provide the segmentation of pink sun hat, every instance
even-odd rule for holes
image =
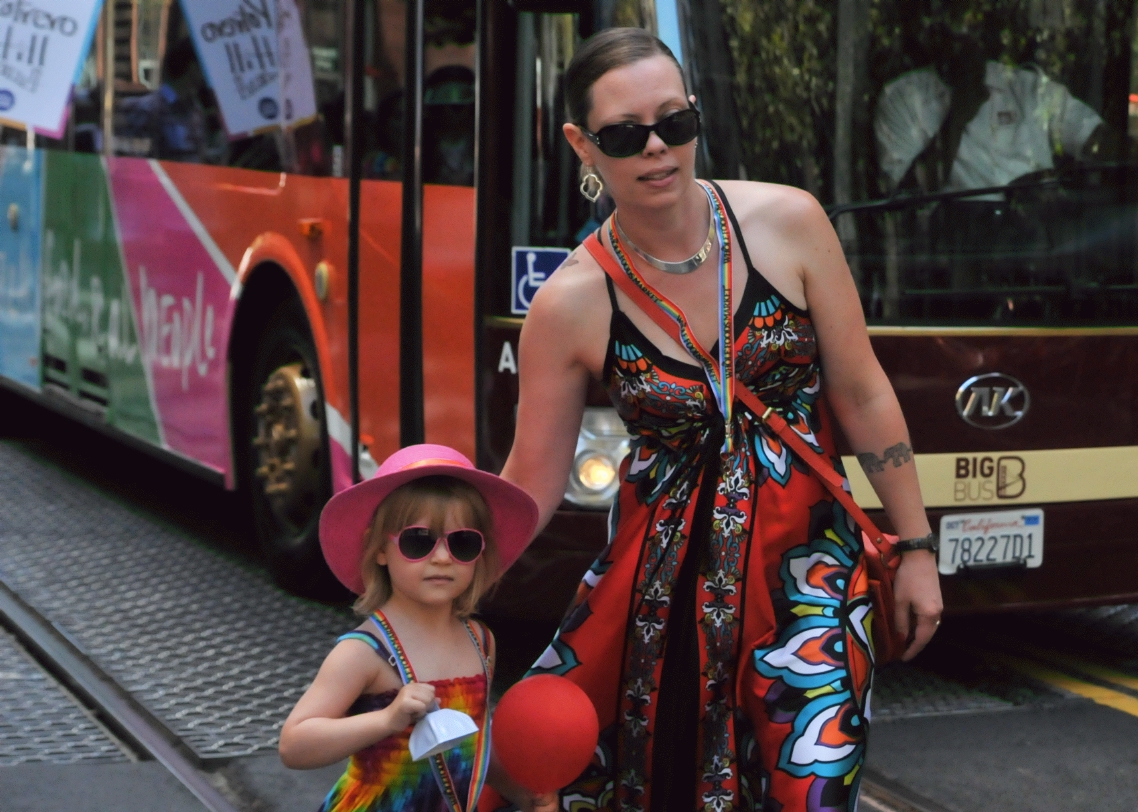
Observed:
[[[491,515],[494,535],[502,573],[515,562],[530,542],[538,521],[538,506],[525,491],[493,474],[477,469],[464,455],[449,447],[431,444],[418,444],[401,449],[387,458],[372,477],[334,495],[325,506],[320,516],[319,535],[323,554],[331,570],[346,587],[358,595],[365,590],[360,570],[367,529],[379,504],[395,489],[415,479],[439,475],[456,478],[474,486],[486,501]]]

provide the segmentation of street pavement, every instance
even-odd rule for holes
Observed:
[[[30,764],[0,768],[0,809],[4,812],[166,812],[202,812],[204,806],[157,761],[120,764]],[[343,763],[307,772],[286,769],[275,754],[240,758],[211,774],[212,783],[240,809],[250,812],[315,812],[326,794],[343,770]]]
[[[881,723],[872,729],[868,768],[894,784],[936,804],[930,809],[954,812],[1134,812],[1138,807],[1138,718],[1085,700],[1068,700],[1054,706],[987,714],[928,717]]]

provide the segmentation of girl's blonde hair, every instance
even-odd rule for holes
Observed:
[[[448,476],[430,476],[413,480],[392,491],[378,506],[365,534],[365,543],[360,568],[365,589],[352,606],[358,614],[365,616],[380,608],[391,597],[392,587],[388,569],[377,562],[378,552],[402,529],[427,517],[432,531],[441,535],[448,511],[454,503],[461,506],[460,517],[466,528],[479,530],[485,538],[485,549],[474,565],[474,575],[471,584],[454,602],[455,613],[460,617],[466,618],[475,611],[478,602],[493,584],[498,568],[498,556],[493,534],[491,513],[483,497],[475,487],[464,481]]]

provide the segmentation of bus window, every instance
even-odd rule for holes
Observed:
[[[451,3],[428,0],[425,5],[424,80],[422,153],[424,182],[443,185],[474,186],[475,95],[475,3]],[[402,179],[402,143],[403,137],[406,5],[402,0],[379,0],[367,7],[369,39],[365,59],[365,90],[366,142],[363,170],[366,179]]]
[[[376,0],[365,7],[367,36],[365,59],[364,95],[365,135],[367,139],[364,149],[363,174],[365,178],[398,180],[402,177],[403,80],[405,53],[405,4],[399,0]]]
[[[698,58],[694,78],[701,104],[736,115],[705,114],[709,145],[739,144],[738,155],[710,155],[715,175],[789,183],[809,190],[830,208],[872,323],[1055,325],[1125,323],[1138,316],[1136,201],[1136,140],[1130,132],[1134,0],[1075,0],[1065,3],[918,0],[841,3],[756,3],[748,15],[716,14],[723,33],[717,39],[709,29],[692,38]]]
[[[211,85],[209,70],[203,68],[200,47],[217,42],[207,19],[188,20],[183,5],[176,0],[137,0],[132,4],[118,4],[115,8],[117,27],[133,33],[129,38],[116,39],[113,139],[115,155],[141,157],[277,171],[283,169],[278,116],[269,103],[262,107],[264,120],[251,127],[247,122],[228,122],[217,89]],[[253,72],[255,58],[272,60],[270,55],[260,52],[244,62],[235,54],[238,64]],[[203,16],[202,8],[194,6],[193,13]],[[276,83],[276,69],[269,72]],[[257,79],[249,78],[250,88]]]
[[[475,89],[474,73],[475,3],[427,2],[425,9],[426,37],[424,55],[423,170],[424,182],[447,185],[470,186],[474,185]]]
[[[64,131],[59,139],[37,133],[34,137],[35,147],[86,153],[99,153],[102,149],[102,122],[103,92],[101,51],[97,46],[100,38],[96,34],[86,55],[83,59],[70,97]],[[28,145],[28,136],[24,129],[11,126],[0,126],[0,143],[24,147]]]
[[[187,20],[179,3],[168,0],[164,3],[138,2],[139,20],[159,20],[157,25],[145,26],[150,36],[139,38],[128,47],[129,59],[117,52],[124,43],[116,43],[115,104],[113,123],[114,154],[119,155],[213,164],[226,163],[228,145],[216,98],[201,67]]]
[[[563,92],[563,76],[579,40],[577,15],[520,13],[517,52],[518,73],[515,92],[517,125],[514,152],[514,200],[511,239],[514,246],[552,246],[573,247],[611,212],[611,199],[605,194],[592,206],[577,191],[580,181],[578,160],[561,133],[566,116]]]
[[[344,175],[345,63],[343,58],[346,8],[343,0],[311,0],[305,3],[280,3],[277,14],[299,14],[299,37],[280,46],[281,60],[291,60],[292,68],[282,68],[283,130],[281,137],[286,155],[285,167],[288,171],[309,175]],[[294,103],[298,106],[313,105],[310,110],[293,109]]]

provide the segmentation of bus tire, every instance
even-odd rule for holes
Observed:
[[[331,469],[323,393],[314,344],[302,305],[294,298],[278,304],[256,340],[241,405],[243,479],[250,495],[254,525],[265,564],[279,586],[296,595],[328,599],[345,595],[325,564],[319,543],[318,525],[321,509],[331,495]]]

